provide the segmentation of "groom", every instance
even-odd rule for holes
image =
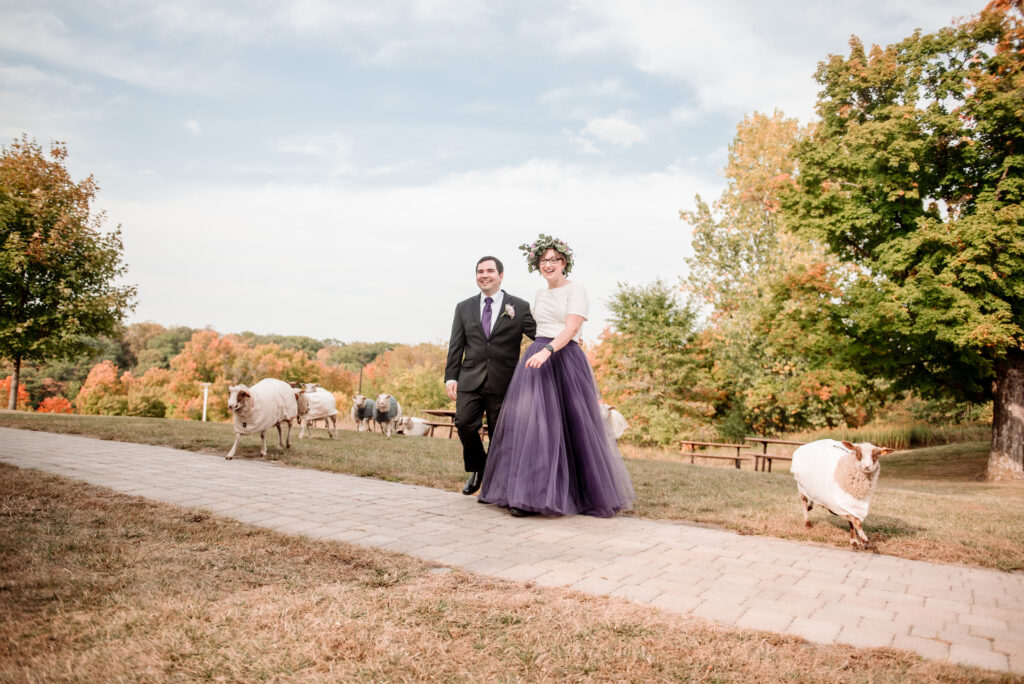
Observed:
[[[535,338],[536,325],[527,302],[504,292],[500,287],[503,277],[503,265],[496,257],[484,256],[476,264],[476,281],[481,293],[459,303],[456,307],[449,347],[445,375],[446,390],[449,398],[456,401],[455,423],[463,448],[465,470],[470,474],[461,493],[472,496],[480,487],[487,456],[480,435],[483,414],[487,416],[488,429],[493,436],[504,397],[519,359],[522,337]]]

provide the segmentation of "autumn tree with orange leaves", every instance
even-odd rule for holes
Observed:
[[[92,176],[75,183],[66,169],[67,148],[61,143],[53,143],[47,152],[24,135],[0,152],[0,357],[13,363],[8,408],[16,407],[22,362],[73,357],[88,347],[87,337],[111,332],[133,305],[135,287],[113,284],[126,271],[121,259],[123,249],[119,231],[102,233],[103,212],[94,213],[91,206],[98,188]]]
[[[739,123],[724,172],[729,186],[712,206],[697,197],[695,210],[680,212],[680,217],[693,227],[694,256],[687,260],[690,272],[685,285],[690,294],[709,308],[708,319],[694,344],[703,351],[712,386],[716,388],[713,419],[721,436],[740,440],[748,433],[773,434],[810,428],[856,424],[866,419],[873,404],[871,381],[849,368],[837,352],[842,348],[829,322],[837,313],[833,303],[841,293],[849,268],[827,255],[822,245],[796,236],[785,226],[780,197],[793,184],[796,171],[792,150],[808,133],[796,121],[777,111],[770,115],[755,113]]]

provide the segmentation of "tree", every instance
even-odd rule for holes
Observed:
[[[100,231],[105,216],[90,209],[98,188],[92,176],[74,184],[65,165],[67,150],[63,143],[54,143],[48,153],[24,135],[0,152],[0,356],[13,362],[13,373],[8,408],[15,407],[22,361],[72,357],[88,347],[86,337],[112,332],[132,306],[136,288],[113,284],[126,271],[121,259],[123,249],[119,229],[106,235]]]
[[[926,36],[919,32],[897,44],[866,51],[858,38],[851,39],[849,57],[833,56],[819,65],[816,77],[822,88],[817,105],[820,120],[812,136],[797,147],[798,185],[784,205],[802,235],[823,241],[835,255],[858,268],[854,284],[844,292],[842,332],[856,342],[854,359],[860,368],[892,378],[895,390],[914,389],[924,395],[993,402],[993,440],[987,472],[989,479],[1024,478],[1024,128],[1024,17],[1021,0],[994,0],[976,17]]]
[[[659,280],[645,286],[632,286],[620,283],[609,304],[614,331],[603,332],[600,344],[590,352],[596,379],[604,393],[604,399],[615,406],[631,424],[628,439],[641,443],[665,445],[686,437],[693,438],[712,411],[705,394],[700,360],[696,358],[691,343],[694,337],[696,314],[692,308],[679,303],[675,289]]]
[[[848,268],[826,254],[822,244],[795,236],[787,227],[781,209],[781,197],[792,184],[797,167],[791,151],[809,132],[777,110],[771,116],[754,112],[738,125],[724,173],[729,185],[711,207],[698,196],[695,211],[681,211],[679,217],[693,226],[693,257],[689,259],[688,289],[711,307],[706,325],[698,341],[709,358],[712,385],[720,389],[714,402],[721,436],[739,440],[751,430],[766,434],[863,421],[870,402],[868,380],[838,360],[842,345],[829,324]]]

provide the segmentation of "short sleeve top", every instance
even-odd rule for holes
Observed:
[[[532,311],[537,327],[536,336],[555,338],[564,330],[568,314],[575,314],[587,319],[589,312],[589,302],[586,290],[582,284],[575,282],[570,282],[566,285],[558,288],[545,288],[537,291]]]

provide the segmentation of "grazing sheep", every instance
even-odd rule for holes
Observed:
[[[422,418],[416,417],[402,417],[397,420],[397,425],[396,432],[408,436],[426,436],[430,431],[430,426],[429,422]]]
[[[356,425],[359,432],[370,430],[371,424],[373,417],[373,403],[368,400],[368,398],[362,395],[357,395],[353,397],[353,406],[350,413],[351,418]]]
[[[277,427],[281,449],[290,448],[290,433],[292,422],[297,416],[297,404],[293,388],[287,383],[276,379],[268,378],[260,381],[250,388],[244,385],[236,385],[229,388],[228,408],[233,413],[236,436],[234,443],[225,458],[229,460],[233,458],[241,436],[258,432],[261,439],[261,457],[267,457],[265,432],[272,427]],[[282,441],[281,423],[288,424],[287,443]]]
[[[877,447],[869,443],[853,444],[849,442],[826,439],[809,443],[798,447],[793,454],[790,470],[796,480],[806,526],[810,527],[809,513],[815,502],[850,523],[851,544],[856,548],[861,548],[869,540],[860,525],[868,513],[871,495],[880,472],[879,456],[891,453],[893,449]]]
[[[307,433],[307,427],[311,437],[313,424],[318,420],[324,420],[330,438],[336,437],[336,417],[338,412],[334,395],[326,389],[320,387],[315,383],[305,383],[302,390],[296,393],[299,423],[302,427],[298,439],[302,439]]]
[[[380,425],[382,431],[389,438],[394,432],[397,426],[397,421],[402,417],[402,413],[400,405],[394,397],[385,393],[377,395],[376,401],[373,406],[373,420]]]
[[[628,424],[624,417],[614,407],[602,402],[600,405],[601,417],[607,433],[609,434],[617,441],[622,435],[628,427]]]

